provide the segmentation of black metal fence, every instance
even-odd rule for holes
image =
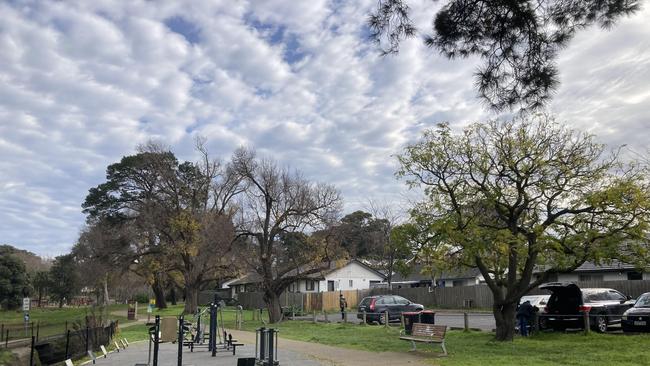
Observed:
[[[116,332],[118,326],[118,322],[111,322],[108,326],[100,327],[88,327],[77,329],[69,329],[65,333],[44,337],[37,339],[35,335],[31,339],[31,359],[33,363],[37,355],[42,365],[51,365],[63,362],[67,359],[76,359],[87,355],[89,351],[99,351],[101,345],[108,346]]]

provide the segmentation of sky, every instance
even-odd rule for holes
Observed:
[[[80,207],[89,189],[105,181],[105,167],[135,152],[136,146],[151,139],[168,145],[181,160],[195,160],[194,138],[204,136],[211,155],[227,160],[234,149],[245,145],[302,173],[310,180],[334,184],[343,194],[346,212],[368,207],[368,200],[399,205],[411,196],[406,186],[393,175],[398,166],[394,157],[408,142],[415,142],[423,130],[447,121],[456,129],[475,121],[501,117],[484,109],[474,90],[472,75],[479,63],[476,59],[450,61],[424,46],[420,37],[404,42],[398,56],[381,57],[367,37],[366,19],[377,0],[333,1],[320,0],[198,1],[4,1],[0,2],[0,153],[0,241],[48,257],[68,252],[86,221]],[[607,33],[594,26],[580,33],[561,54],[559,61],[561,84],[549,109],[561,123],[595,134],[610,147],[626,146],[627,151],[645,151],[650,129],[650,11],[647,5],[641,12],[623,20]],[[424,35],[430,28],[431,20],[440,2],[410,0],[415,22]]]

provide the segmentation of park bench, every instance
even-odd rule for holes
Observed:
[[[420,323],[414,323],[413,326],[411,335],[406,335],[400,336],[400,340],[406,340],[411,342],[413,347],[412,351],[416,350],[416,342],[431,343],[438,343],[442,345],[443,355],[447,356],[447,351],[445,345],[445,340],[446,326]]]

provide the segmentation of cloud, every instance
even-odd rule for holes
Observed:
[[[348,2],[319,0],[299,3],[291,0],[190,2],[104,1],[82,2],[39,2],[26,0],[0,3],[3,21],[0,27],[0,155],[0,240],[46,255],[63,254],[73,245],[84,222],[80,206],[89,188],[103,182],[106,166],[135,151],[135,146],[152,138],[171,146],[181,159],[194,159],[193,140],[198,135],[207,136],[209,151],[225,159],[240,145],[250,146],[286,165],[300,170],[310,179],[335,184],[344,194],[347,211],[366,207],[369,196],[396,204],[410,194],[403,183],[392,176],[398,165],[393,157],[407,143],[416,140],[423,129],[448,120],[455,128],[492,116],[482,108],[472,84],[477,60],[448,61],[423,45],[420,39],[407,40],[398,56],[380,57],[367,38],[366,17],[376,0]],[[643,22],[650,15],[646,9],[608,32],[593,30],[582,32],[561,55],[562,84],[552,105],[561,120],[599,135],[604,142],[614,145],[626,143],[642,151],[648,125],[645,110],[650,98],[649,50],[650,28]],[[428,31],[433,12],[441,4],[424,0],[411,1],[416,24]]]

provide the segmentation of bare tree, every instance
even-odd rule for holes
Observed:
[[[329,243],[321,238],[305,235],[306,231],[321,228],[328,222],[332,222],[341,205],[341,199],[338,191],[331,186],[309,182],[297,172],[292,172],[285,168],[280,168],[274,161],[257,157],[254,151],[241,148],[233,154],[232,166],[246,186],[242,201],[242,212],[238,226],[239,236],[249,249],[243,252],[242,258],[262,277],[262,288],[269,310],[270,322],[281,321],[280,295],[290,284],[309,275],[329,267],[328,248]]]

